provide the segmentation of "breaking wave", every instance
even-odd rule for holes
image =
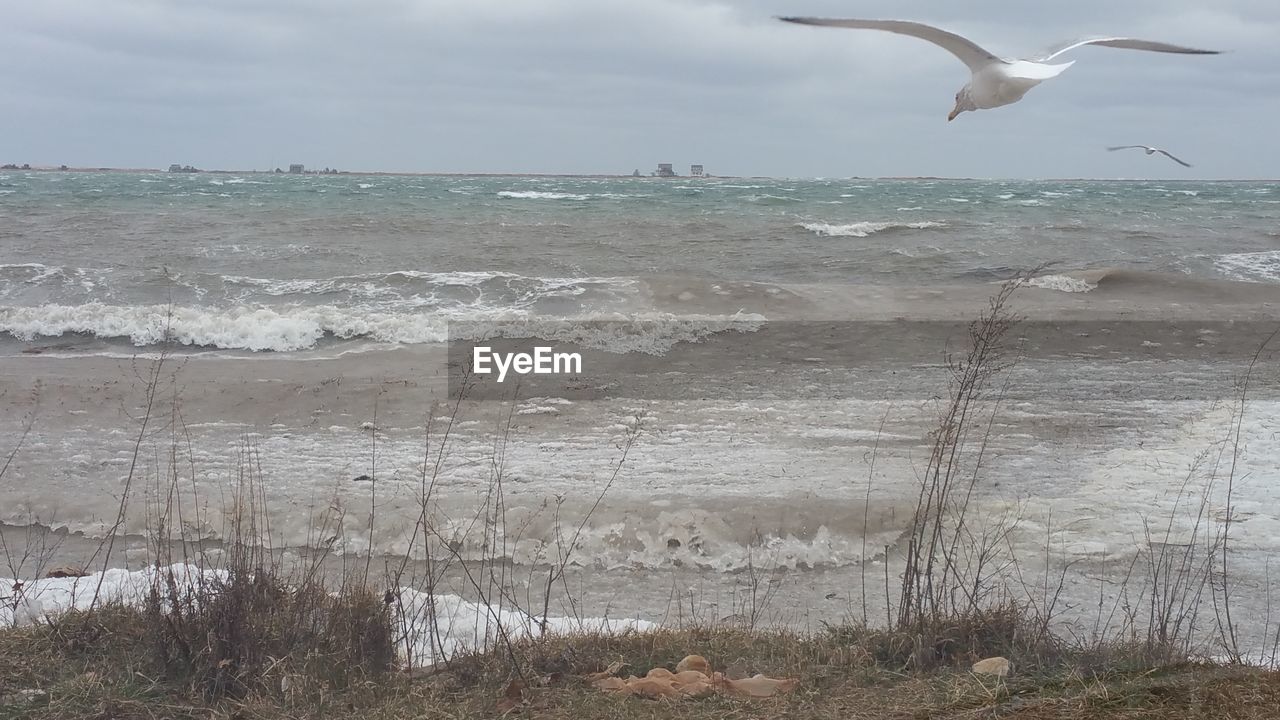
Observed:
[[[500,191],[496,194],[500,197],[512,199],[534,199],[557,200],[585,200],[590,199],[591,195],[584,194],[542,191]]]
[[[871,222],[866,221],[844,224],[820,223],[801,223],[801,227],[820,236],[841,237],[866,237],[872,234],[886,231],[910,229],[925,229],[946,227],[945,223],[929,221],[911,222]]]
[[[1089,292],[1098,286],[1082,279],[1065,275],[1045,275],[1030,278],[1024,284],[1034,287],[1071,293],[1078,293]]]
[[[690,342],[718,332],[754,330],[766,319],[759,315],[676,315],[664,313],[603,314],[565,318],[540,316],[510,309],[481,311],[471,309],[422,313],[369,311],[328,305],[305,307],[279,308],[237,306],[229,308],[174,307],[165,305],[117,306],[92,302],[79,305],[52,305],[0,308],[0,331],[26,341],[75,333],[102,339],[126,339],[141,348],[169,342],[187,346],[233,350],[289,352],[315,348],[326,338],[347,340],[358,339],[391,344],[443,343],[449,340],[501,337],[533,337],[566,342],[612,352],[641,352],[661,354],[679,342]]]
[[[497,193],[498,197],[509,199],[556,200],[574,200],[613,199],[644,198],[649,196],[645,194],[607,192],[599,193],[578,193],[551,191],[518,191],[504,190]]]

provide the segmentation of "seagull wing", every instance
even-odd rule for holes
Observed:
[[[1055,47],[1033,60],[1037,62],[1046,62],[1073,49],[1087,45],[1098,45],[1108,47],[1170,53],[1207,55],[1208,54],[1221,54],[1221,51],[1200,49],[1160,42],[1133,38],[1117,37],[1096,37],[1068,42]]]
[[[1165,150],[1159,149],[1157,151],[1174,161],[1186,167],[1192,167],[1191,165],[1176,157]]]
[[[1114,151],[1126,149],[1142,149],[1146,150],[1151,149],[1146,146],[1142,145],[1126,145],[1124,146],[1113,146],[1105,148],[1109,151]]]
[[[1006,62],[975,43],[959,35],[917,22],[888,20],[834,19],[807,17],[779,17],[783,21],[801,24],[820,26],[880,30],[914,37],[931,42],[949,51],[968,66],[970,70],[976,72],[992,64],[1002,64]]]

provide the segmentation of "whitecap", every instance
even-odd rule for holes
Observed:
[[[1088,292],[1096,288],[1097,286],[1082,279],[1064,275],[1056,275],[1052,274],[1034,277],[1024,282],[1024,284],[1034,287],[1070,293],[1079,293]]]
[[[565,200],[584,200],[591,199],[589,195],[584,194],[541,191],[499,191],[497,195],[504,198],[515,199]]]
[[[177,307],[165,305],[117,306],[94,302],[77,305],[46,305],[31,307],[0,307],[0,331],[25,341],[74,333],[103,338],[127,338],[137,347],[167,343],[208,348],[285,352],[313,349],[322,338],[357,339],[396,344],[442,343],[449,340],[503,337],[556,340],[615,353],[637,352],[660,355],[680,342],[694,342],[722,331],[755,332],[766,319],[761,315],[744,313],[725,315],[652,313],[597,314],[549,318],[535,317],[521,309],[473,307],[440,308],[427,312],[394,312],[338,307],[330,305],[279,308],[239,306],[229,308]]]
[[[1231,279],[1252,282],[1280,283],[1280,250],[1226,254],[1215,258],[1214,263],[1217,269]]]
[[[896,229],[925,229],[946,227],[945,223],[928,221],[912,222],[871,222],[865,221],[843,224],[821,223],[801,223],[801,227],[820,236],[843,237],[865,237],[878,232]]]

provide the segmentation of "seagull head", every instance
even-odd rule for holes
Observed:
[[[970,87],[966,84],[960,91],[956,93],[955,99],[956,103],[955,106],[948,116],[948,121],[952,121],[961,113],[967,111],[973,111],[977,109],[976,105],[973,101],[970,94]]]

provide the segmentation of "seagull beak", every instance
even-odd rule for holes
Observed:
[[[954,108],[949,114],[947,118],[948,122],[952,121],[959,115],[961,111],[959,108]]]

